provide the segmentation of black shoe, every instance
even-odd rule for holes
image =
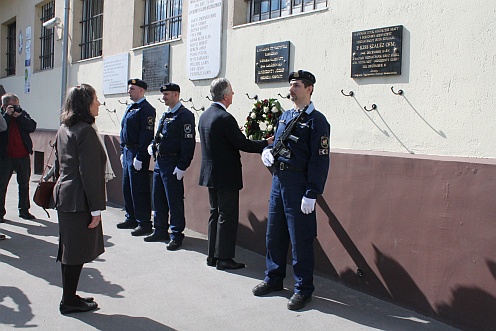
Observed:
[[[172,251],[176,250],[182,245],[182,241],[172,240],[166,245],[167,250]]]
[[[5,221],[5,220],[4,216],[0,216],[0,223],[4,223]]]
[[[214,257],[207,257],[207,266],[215,267],[217,264],[218,259]]]
[[[126,220],[117,224],[117,228],[122,229],[133,229],[137,227],[138,225],[139,224],[135,221],[133,221],[126,219]]]
[[[5,240],[6,238],[5,234],[0,233],[0,240]]]
[[[306,304],[311,301],[312,297],[311,295],[309,296],[305,296],[298,293],[295,293],[290,299],[287,304],[287,308],[290,310],[299,310],[305,307]]]
[[[138,225],[131,233],[132,236],[142,236],[151,234],[153,231],[151,227],[150,228],[146,227],[142,227],[141,225]]]
[[[29,211],[22,211],[19,213],[19,217],[20,217],[27,220],[35,219],[35,216],[29,213]]]
[[[92,297],[83,297],[85,298],[78,296],[80,295],[76,295],[76,300],[81,301],[88,303],[90,303],[94,301],[94,298]],[[63,303],[61,299],[60,305],[64,304]]]
[[[169,240],[169,235],[165,234],[159,234],[155,232],[154,233],[150,235],[145,237],[144,240],[146,242],[164,242],[168,240]]]
[[[236,262],[232,259],[226,259],[224,260],[218,260],[217,263],[216,267],[218,270],[233,269],[240,269],[245,267],[245,264]]]
[[[93,301],[91,302],[86,302],[82,300],[80,300],[76,302],[71,304],[67,304],[61,303],[59,307],[60,312],[61,314],[65,314],[79,312],[84,312],[93,310],[97,308],[98,307],[97,303]]]
[[[282,284],[276,285],[269,285],[269,284],[265,282],[261,282],[261,283],[255,286],[252,290],[252,291],[255,296],[262,296],[272,292],[277,291],[283,290],[283,286]]]

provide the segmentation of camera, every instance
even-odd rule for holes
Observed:
[[[13,108],[14,112],[19,113],[23,112],[22,111],[22,108],[18,105],[13,105]]]

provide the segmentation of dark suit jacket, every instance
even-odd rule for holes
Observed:
[[[239,190],[243,187],[242,176],[242,168],[239,151],[254,153],[261,153],[267,145],[267,141],[263,140],[257,141],[250,140],[242,134],[234,117],[219,105],[214,103],[201,115],[198,127],[200,136],[202,151],[202,161],[199,181],[199,185],[219,190]]]
[[[62,124],[57,133],[56,148],[57,155],[56,166],[59,172],[58,180],[54,189],[54,199],[57,210],[64,212],[73,212],[105,210],[106,206],[105,185],[105,172],[106,156],[100,141],[95,130],[90,124],[84,122],[80,122],[70,127]]]

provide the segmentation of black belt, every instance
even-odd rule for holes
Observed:
[[[284,171],[288,171],[302,172],[306,170],[302,168],[298,168],[286,163],[278,161],[277,160],[274,164],[276,170]]]
[[[162,152],[158,152],[158,156],[161,157],[168,157],[179,156],[179,153],[172,153]]]
[[[129,149],[132,149],[139,148],[140,145],[138,144],[124,144],[125,147]]]

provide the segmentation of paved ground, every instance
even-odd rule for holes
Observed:
[[[14,175],[8,190],[6,223],[0,224],[0,231],[9,237],[0,242],[0,330],[11,330],[15,328],[34,328],[43,330],[297,330],[457,330],[439,322],[345,287],[318,276],[315,281],[317,287],[313,301],[302,311],[293,312],[286,309],[286,303],[292,293],[292,275],[286,280],[286,290],[263,298],[254,297],[250,290],[259,282],[264,270],[264,257],[241,248],[237,249],[237,260],[247,264],[247,268],[231,272],[219,271],[205,264],[206,237],[188,230],[183,249],[175,252],[166,251],[164,243],[146,243],[140,238],[131,237],[130,230],[118,230],[114,224],[124,219],[122,208],[109,208],[103,214],[106,251],[97,261],[84,266],[79,286],[79,294],[94,296],[100,308],[93,312],[61,316],[57,308],[61,297],[61,279],[60,264],[56,263],[58,226],[55,211],[50,211],[51,219],[36,205],[30,210],[38,219],[31,221],[21,220],[17,215],[17,189]]]

